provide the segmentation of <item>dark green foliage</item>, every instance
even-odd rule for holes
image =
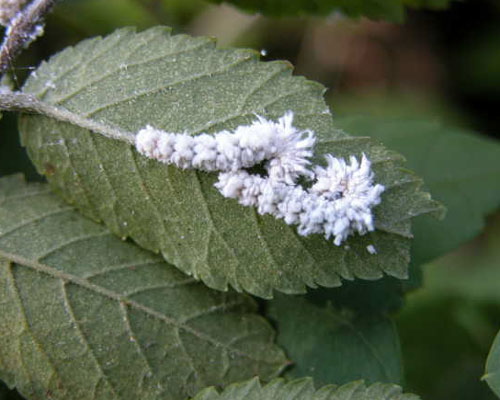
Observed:
[[[355,135],[363,136],[368,134],[405,155],[409,166],[424,178],[425,184],[435,198],[447,205],[447,213],[444,221],[435,221],[429,218],[416,219],[414,231],[415,237],[412,250],[412,263],[419,265],[445,254],[474,237],[484,228],[486,216],[500,206],[500,188],[498,184],[500,177],[500,145],[496,141],[456,128],[445,128],[439,123],[422,119],[352,116],[335,119],[336,125]]]
[[[363,312],[345,308],[334,308],[331,304],[321,305],[314,304],[304,297],[280,295],[268,303],[266,315],[276,324],[278,332],[277,341],[285,350],[294,363],[287,376],[294,377],[311,376],[319,386],[334,382],[342,384],[363,378],[368,383],[381,382],[400,383],[402,366],[398,334],[391,319],[379,312]]]
[[[408,6],[422,8],[445,8],[449,4],[451,0],[208,0],[213,2],[220,3],[227,2],[250,12],[260,12],[266,15],[275,16],[305,16],[309,15],[320,16],[327,16],[335,12],[338,12],[349,17],[358,18],[363,16],[374,19],[383,19],[395,22],[403,22],[405,14],[405,7]]]

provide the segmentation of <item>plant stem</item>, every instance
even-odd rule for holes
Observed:
[[[67,122],[73,125],[99,133],[106,137],[123,141],[134,145],[135,134],[123,131],[118,128],[108,124],[85,117],[62,107],[51,104],[40,100],[35,96],[18,92],[11,92],[9,93],[4,93],[0,95],[0,110],[13,111],[42,115],[63,122]]]
[[[14,17],[7,29],[5,37],[0,50],[0,78],[4,75],[12,62],[26,46],[38,36],[43,18],[50,10],[57,0],[34,0]]]

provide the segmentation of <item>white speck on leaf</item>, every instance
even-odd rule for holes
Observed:
[[[49,80],[45,83],[45,87],[49,89],[55,89],[56,87],[56,85],[52,82],[54,81]]]

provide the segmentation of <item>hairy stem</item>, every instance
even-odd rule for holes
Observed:
[[[50,10],[57,0],[34,0],[13,18],[6,32],[4,40],[0,49],[0,77],[4,75],[12,62],[27,45],[36,38],[40,29],[43,18]]]
[[[79,127],[99,133],[107,137],[127,142],[133,144],[135,135],[129,132],[125,132],[108,124],[104,124],[89,118],[87,118],[64,108],[56,106],[46,102],[41,101],[36,97],[18,92],[5,93],[0,95],[0,110],[9,111],[15,111],[27,113],[43,115],[63,122],[67,122]]]

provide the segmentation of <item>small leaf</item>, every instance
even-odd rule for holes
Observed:
[[[335,309],[330,305],[320,306],[312,303],[303,297],[280,295],[268,303],[267,316],[275,322],[278,332],[278,342],[285,350],[293,363],[293,368],[288,375],[294,378],[308,376],[312,376],[319,386],[332,382],[341,384],[362,378],[369,383],[376,382],[386,382],[399,383],[401,379],[401,354],[398,334],[393,323],[389,318],[377,313],[361,314],[348,309]]]
[[[88,40],[55,56],[32,74],[23,91],[30,95],[26,110],[40,112],[43,116],[24,115],[19,123],[23,141],[38,170],[46,175],[53,188],[70,203],[95,220],[102,220],[117,236],[133,238],[140,246],[163,254],[167,261],[213,288],[226,291],[229,286],[266,298],[272,297],[273,289],[288,293],[304,293],[306,286],[339,286],[342,279],[379,279],[384,273],[406,279],[411,235],[411,217],[442,210],[420,187],[423,182],[413,174],[401,168],[402,157],[365,138],[352,138],[332,126],[332,119],[322,97],[323,87],[300,77],[292,77],[290,65],[282,62],[259,63],[256,53],[247,50],[217,49],[211,40],[182,35],[170,36],[168,29],[156,28],[137,34],[130,30],[120,30],[106,38]],[[319,235],[299,237],[295,229],[269,215],[259,216],[254,208],[243,207],[234,200],[225,198],[214,188],[215,174],[180,169],[140,156],[131,145],[137,131],[148,124],[170,132],[187,132],[193,135],[206,131],[230,130],[254,120],[256,113],[274,121],[290,110],[294,112],[296,127],[314,130],[318,138],[316,162],[323,161],[323,155],[330,152],[340,157],[365,153],[371,159],[377,182],[386,186],[381,205],[375,209],[376,232],[351,238],[346,242],[350,250],[336,246]],[[365,248],[369,245],[376,246],[377,254],[372,256]]]
[[[208,385],[223,385],[257,375],[266,380],[276,376],[286,363],[283,353],[273,342],[274,333],[265,320],[255,314],[256,305],[250,298],[234,293],[222,293],[211,290],[184,275],[155,255],[118,239],[103,227],[81,216],[54,196],[47,185],[25,184],[17,177],[0,178],[0,344],[0,378],[18,389],[26,398],[79,399],[185,399]]]
[[[485,376],[484,374],[483,378],[494,392],[500,399],[500,330],[494,341],[487,359]]]
[[[442,201],[447,207],[446,219],[438,222],[430,218],[417,218],[414,224],[415,237],[412,247],[412,261],[416,266],[425,263],[450,251],[479,234],[484,227],[486,216],[500,206],[500,162],[500,144],[496,141],[465,130],[443,126],[439,123],[421,119],[404,119],[385,117],[359,116],[346,116],[335,119],[335,125],[347,130],[353,134],[361,136],[369,134],[405,155],[411,168],[423,177],[427,186],[437,200]]]
[[[257,378],[245,382],[231,385],[219,394],[216,389],[212,388],[206,389],[197,395],[194,400],[272,400],[280,399],[301,400],[419,400],[418,396],[411,394],[403,394],[400,387],[392,384],[385,384],[377,383],[367,387],[362,381],[353,382],[342,386],[328,385],[316,391],[314,387],[312,379],[305,378],[286,383],[283,379],[277,379],[264,386],[262,386]]]
[[[402,282],[407,283],[407,281],[403,281],[390,277],[385,277],[376,281],[364,281],[358,280],[350,282],[346,282],[342,287],[336,288],[321,288],[308,292],[306,296],[307,300],[318,305],[332,304],[336,308],[348,308],[354,311],[368,314],[373,313],[388,313],[398,311],[403,304],[403,293]]]

